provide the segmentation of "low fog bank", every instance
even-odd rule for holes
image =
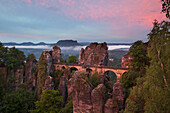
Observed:
[[[33,46],[22,46],[19,45],[15,46],[15,48],[24,49],[36,49],[51,50],[52,48],[52,46],[46,45],[39,45],[35,46],[37,45]],[[82,47],[83,48],[85,49],[86,46],[71,46],[69,47],[60,47],[61,49],[61,51],[71,51],[69,50],[74,51],[80,51]],[[129,49],[131,45],[108,45],[108,50],[123,49]],[[14,46],[5,46],[11,48]]]

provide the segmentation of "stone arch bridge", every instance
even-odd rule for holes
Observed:
[[[105,73],[107,71],[113,71],[116,75],[118,79],[120,79],[124,73],[128,71],[128,68],[115,67],[105,66],[87,66],[89,65],[84,66],[80,64],[75,64],[61,63],[56,63],[54,64],[55,68],[56,69],[60,69],[60,70],[64,68],[68,69],[75,68],[79,71],[83,72],[87,72],[91,71],[89,72],[93,73],[97,71],[99,73]]]

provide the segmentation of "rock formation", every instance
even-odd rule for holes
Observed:
[[[58,90],[62,96],[63,100],[63,105],[62,106],[64,107],[66,103],[67,99],[67,91],[66,78],[67,77],[63,76],[60,78],[60,82],[59,85]]]
[[[104,113],[118,113],[118,106],[116,101],[110,98],[111,99],[108,99],[105,105],[104,109]]]
[[[132,55],[131,57],[129,53],[128,53],[124,55],[123,54],[122,60],[122,64],[121,62],[122,68],[132,68],[131,64],[130,63],[132,59]]]
[[[35,75],[37,67],[37,61],[35,60],[31,60],[27,61],[27,62],[25,66],[25,82],[27,86],[28,89],[31,90],[35,89],[36,85],[36,76]]]
[[[75,78],[73,78],[73,96],[72,94],[73,98],[73,112],[76,113],[91,113],[92,111],[91,93],[92,89],[90,85],[87,81],[82,78],[81,77],[81,72],[76,71],[74,75],[75,75]]]
[[[123,108],[124,97],[123,88],[122,84],[118,81],[113,85],[113,89],[112,98],[117,101],[117,102],[119,109],[119,110]]]
[[[103,113],[104,111],[104,106],[106,95],[106,86],[105,88],[104,84],[99,84],[96,88],[92,90],[91,96],[93,108],[93,113]]]
[[[106,103],[105,105],[104,112],[107,113],[118,113],[123,107],[124,98],[123,87],[122,85],[118,80],[113,86],[112,98],[109,98]]]
[[[53,47],[52,56],[53,63],[60,63],[61,59],[61,50],[57,45]]]
[[[42,89],[43,92],[45,89],[49,89],[53,90],[54,89],[54,85],[53,78],[50,76],[48,76],[45,81],[45,83]]]
[[[106,43],[105,42],[103,43],[98,43],[100,44],[96,43],[92,43],[88,46],[85,48],[85,51],[82,47],[80,54],[79,55],[79,64],[90,65],[95,65],[99,66],[102,65],[106,66],[108,61],[108,48]]]
[[[57,45],[55,46],[54,46],[52,51],[49,51],[45,50],[41,53],[45,56],[45,58],[47,61],[47,72],[49,76],[51,76],[54,70],[53,64],[58,63],[60,63],[61,57],[61,50]]]
[[[53,66],[52,57],[50,53],[52,52],[50,51],[45,50],[45,52],[44,50],[42,54],[44,55],[47,62],[47,72],[49,76],[53,73]]]

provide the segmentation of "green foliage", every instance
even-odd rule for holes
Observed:
[[[61,76],[63,76],[63,71],[58,69],[52,74],[53,80],[54,78],[54,83],[55,89],[59,89],[58,88],[60,81]]]
[[[77,63],[77,57],[73,55],[72,55],[68,57],[68,63]]]
[[[65,107],[61,109],[60,113],[73,113],[73,101],[71,99],[66,105]]]
[[[155,19],[154,26],[154,27],[149,35],[149,39],[151,43],[151,47],[148,51],[148,55],[151,59],[151,64],[146,73],[146,80],[144,84],[145,90],[145,101],[146,99],[145,107],[145,111],[148,112],[170,113],[170,109],[168,105],[170,104],[170,87],[169,89],[170,83],[170,70],[169,72],[170,66],[170,42],[169,31],[168,31],[170,28],[170,22],[166,22],[164,21],[160,23],[158,23]]]
[[[36,58],[34,54],[32,53],[30,54],[28,54],[26,60],[27,62],[30,61],[36,60]]]
[[[149,65],[149,58],[147,56],[146,52],[146,48],[143,44],[143,42],[139,40],[140,41],[136,41],[130,48],[129,51],[130,55],[134,58],[131,60],[131,64],[136,70],[137,71],[142,70],[140,71],[144,70],[145,66],[148,65]]]
[[[94,88],[98,86],[100,83],[100,79],[98,74],[96,73],[92,75],[90,75],[89,80],[89,81],[94,87]]]
[[[5,63],[5,58],[7,53],[7,49],[9,48],[3,46],[3,45],[0,41],[0,66],[3,66]]]
[[[144,96],[144,91],[143,84],[144,80],[143,78],[139,78],[137,81],[137,85],[132,89],[130,94],[129,97],[128,97],[126,102],[127,106],[124,113],[144,113],[144,107],[145,103]]]
[[[19,86],[18,84],[18,90],[10,93],[7,93],[4,97],[1,103],[2,104],[2,108],[0,108],[0,112],[7,113],[25,113],[34,108],[34,100],[33,93],[31,91],[27,90],[26,91],[26,86],[24,84],[20,84]]]
[[[43,86],[45,82],[47,75],[48,75],[47,70],[47,62],[44,55],[42,54],[41,54],[38,64],[38,70],[40,82],[40,85]]]
[[[19,50],[14,47],[12,48],[10,48],[7,52],[5,59],[5,65],[8,67],[6,68],[13,69],[15,72],[17,68],[18,69],[20,66],[24,64],[25,58],[24,52],[23,52]]]
[[[47,89],[43,91],[42,95],[40,100],[35,102],[36,108],[36,109],[30,112],[34,113],[59,113],[61,109],[62,105],[62,96],[59,96],[59,92],[56,90],[51,90]]]
[[[122,80],[121,80],[123,87],[127,89],[133,87],[135,84],[136,86],[136,78],[140,77],[140,73],[136,71],[132,70],[129,70],[127,73],[122,76]]]
[[[158,23],[155,19],[154,26],[154,27],[149,35],[148,34],[151,47],[148,50],[148,55],[151,60],[150,62],[150,66],[147,68],[145,76],[141,78],[137,78],[137,84],[132,90],[126,102],[127,102],[127,107],[124,112],[130,112],[134,113],[134,112],[138,113],[142,112],[151,113],[169,113],[170,111],[169,105],[170,101],[170,91],[169,87],[170,83],[170,70],[169,72],[170,66],[170,38],[169,36],[170,22],[166,22],[164,21],[160,23]]]
[[[66,63],[67,61],[63,58],[61,58],[61,63]]]

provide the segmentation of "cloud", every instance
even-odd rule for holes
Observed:
[[[90,40],[91,41],[115,41],[116,39],[117,42],[126,41],[130,42],[136,40],[135,38],[141,39],[145,39],[147,34],[152,27],[152,23],[155,18],[160,21],[165,19],[165,15],[160,13],[161,9],[161,4],[160,0],[11,0],[0,0],[0,14],[1,12],[0,21],[0,32],[8,34],[2,36],[13,36],[22,38],[41,39],[48,41],[53,41],[57,38],[54,37],[65,38],[75,38],[82,41]],[[86,27],[80,27],[84,25]]]
[[[145,30],[147,30],[151,28],[152,27],[152,23],[154,19],[162,20],[166,19],[164,15],[160,13],[161,9],[161,2],[158,0],[123,0],[121,1],[113,0],[66,0],[36,0],[36,4],[41,5],[45,7],[49,7],[52,9],[60,9],[60,12],[57,11],[59,10],[56,10],[57,13],[60,13],[64,14],[69,17],[79,20],[84,21],[88,21],[90,20],[95,21],[99,21],[104,22],[112,27],[112,30],[115,30],[117,33],[123,35],[121,36],[128,35],[132,35],[133,37],[132,33],[137,27],[141,27]],[[123,34],[122,30],[125,30]],[[28,0],[25,1],[28,2]],[[30,0],[29,1],[31,4]]]

